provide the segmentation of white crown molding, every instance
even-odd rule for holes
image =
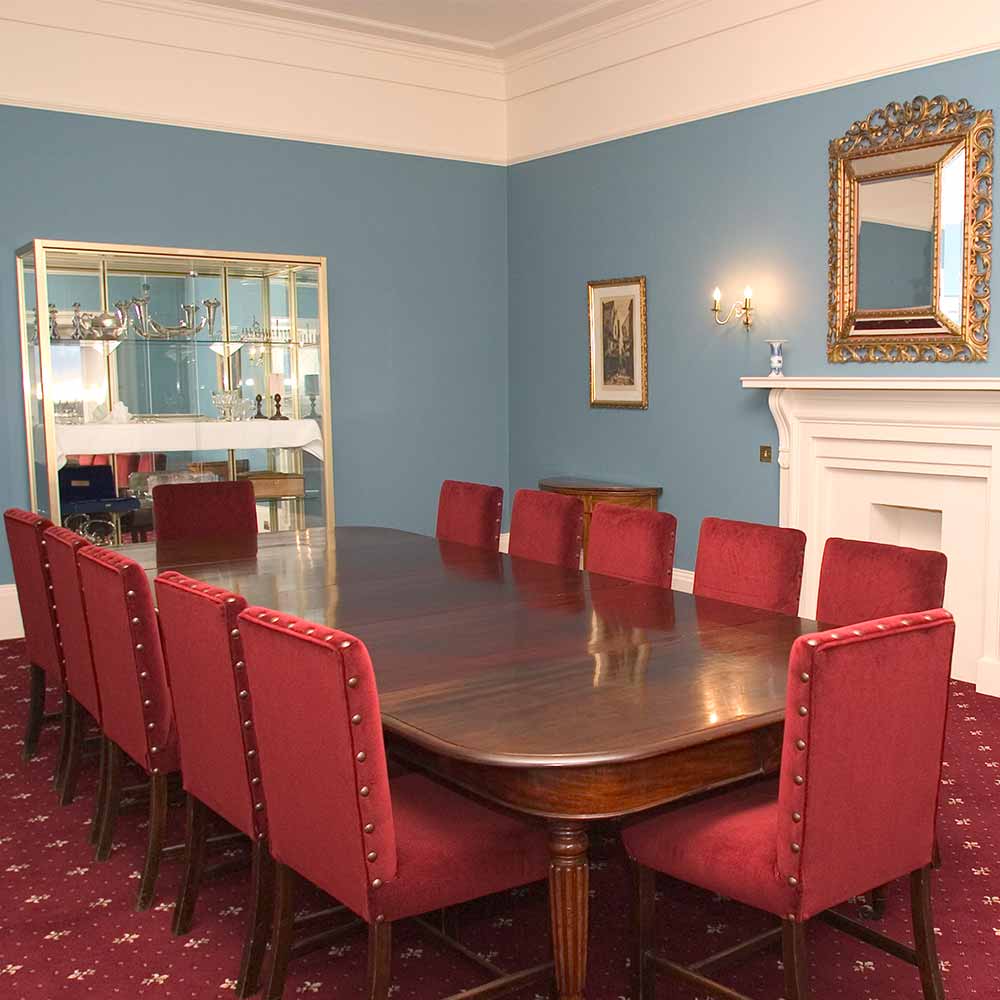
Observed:
[[[286,139],[503,165],[522,162],[619,138],[1000,48],[1000,5],[994,0],[968,0],[961,19],[936,17],[932,0],[661,0],[567,33],[505,59],[357,29],[292,18],[302,5],[290,0],[257,0],[272,12],[237,10],[199,0],[5,0],[0,12],[0,58],[5,70],[0,99],[8,104]],[[568,14],[497,42],[497,49],[576,23]],[[597,0],[576,13],[595,17],[621,0]],[[857,44],[866,36],[883,39],[877,47]],[[970,46],[967,24],[976,24],[975,44]],[[823,38],[822,47],[805,40]]]
[[[448,52],[442,61],[427,55],[426,48],[392,42],[371,47],[357,36],[346,42],[324,30],[302,32],[273,18],[243,23],[203,17],[204,5],[172,0],[6,0],[0,14],[0,62],[4,67],[3,100],[10,104],[264,136],[496,164],[506,162],[504,79],[493,63]],[[195,17],[185,10],[190,5],[199,8]]]

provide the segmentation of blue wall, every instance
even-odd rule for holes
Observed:
[[[990,362],[970,365],[910,364],[828,365],[826,361],[827,295],[828,142],[879,105],[921,94],[966,97],[979,107],[1000,108],[1000,51],[654,132],[514,166],[510,171],[510,488],[530,487],[545,475],[572,474],[664,485],[663,508],[679,518],[677,565],[692,568],[701,517],[715,515],[775,523],[778,509],[778,468],[758,461],[758,444],[777,442],[764,391],[741,390],[739,376],[767,373],[767,338],[785,338],[787,375],[914,376],[999,375],[1000,352],[995,344]],[[649,354],[649,411],[599,410],[588,407],[587,280],[640,274],[647,275]],[[757,315],[749,338],[739,324],[717,328],[709,311],[711,289],[719,283],[727,307],[748,283],[754,287]]]
[[[505,485],[507,476],[507,173],[503,168],[0,106],[0,259],[0,410],[4,418],[0,438],[0,504],[24,506],[27,497],[13,252],[33,237],[324,255],[328,256],[333,366],[332,379],[337,523],[371,523],[432,532],[440,481],[451,476]],[[0,545],[0,583],[12,580],[6,544]]]

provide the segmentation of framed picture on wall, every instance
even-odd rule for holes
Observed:
[[[646,298],[646,276],[623,278],[588,282],[588,305],[590,350],[590,406],[595,407],[611,407],[648,408]]]

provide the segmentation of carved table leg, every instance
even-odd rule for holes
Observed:
[[[560,1000],[583,1000],[587,965],[589,896],[588,839],[584,825],[578,821],[551,821],[549,840],[550,862],[549,881],[552,940],[555,967],[556,997]]]

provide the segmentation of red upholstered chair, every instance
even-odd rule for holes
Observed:
[[[376,679],[366,646],[351,635],[254,606],[240,614],[240,630],[246,654],[263,779],[267,790],[269,838],[278,867],[271,975],[266,995],[271,1000],[282,997],[294,903],[295,872],[342,902],[368,926],[368,984],[363,995],[371,1000],[386,1000],[390,984],[391,928],[395,921],[545,878],[548,871],[546,835],[537,824],[499,811],[453,791],[416,772],[388,780]],[[549,965],[525,971],[517,981],[521,986],[548,973]],[[310,780],[302,780],[305,761]]]
[[[44,533],[52,587],[53,601],[56,606],[64,657],[66,692],[64,696],[64,710],[67,714],[62,751],[60,804],[68,804],[74,800],[88,721],[101,724],[101,707],[91,649],[87,615],[81,588],[78,563],[78,552],[91,544],[85,538],[63,527],[51,526]]]
[[[826,541],[820,574],[816,619],[826,625],[836,626],[890,615],[941,607],[944,601],[947,559],[944,553],[885,544],[832,537]]]
[[[598,503],[594,509],[591,519],[585,567],[591,572],[607,575],[666,588],[671,588],[677,521],[673,514],[632,508],[612,503]]]
[[[248,480],[237,481],[165,484],[157,486],[152,490],[154,526],[156,534],[157,558],[159,562],[203,562],[218,559],[253,558],[257,551],[257,519],[253,484]]]
[[[43,722],[62,718],[62,714],[45,715],[46,685],[64,690],[63,654],[57,628],[55,609],[50,590],[51,584],[43,534],[52,523],[43,517],[12,507],[4,512],[5,526],[24,631],[29,668],[30,696],[22,756],[26,760],[35,756]],[[56,781],[61,777],[57,766]]]
[[[104,766],[99,794],[101,801],[96,856],[99,861],[109,857],[120,805],[124,754],[150,775],[149,835],[145,863],[138,893],[137,909],[146,909],[152,904],[164,841],[168,806],[168,776],[180,768],[179,750],[157,618],[146,574],[137,562],[113,550],[94,546],[79,550],[78,562],[90,633],[94,667],[101,696],[102,726],[104,733]]]
[[[266,813],[242,646],[237,626],[238,615],[246,606],[245,598],[169,571],[156,578],[155,587],[164,647],[170,667],[170,683],[178,734],[183,754],[183,781],[186,797],[185,871],[173,918],[173,932],[178,935],[190,932],[202,878],[206,873],[207,823],[213,812],[253,841],[252,887],[240,973],[236,987],[237,996],[248,997],[257,991],[270,925],[273,885],[273,863],[267,845]]]
[[[709,988],[700,974],[666,961],[652,951],[655,870],[781,917],[784,946],[785,1000],[807,998],[805,925],[814,916],[919,967],[925,1000],[944,1000],[931,915],[930,878],[954,632],[952,616],[940,609],[800,637],[791,648],[782,758],[779,781],[751,785],[636,823],[623,833],[627,850],[638,865],[638,940],[636,1000],[653,998],[653,967],[662,968],[704,992]],[[915,949],[893,941],[831,909],[872,886],[906,874],[910,876]],[[741,995],[729,991],[715,994],[736,999]]]
[[[459,481],[445,480],[442,484],[439,497],[436,533],[437,539],[498,551],[503,499],[503,488]]]
[[[693,591],[695,595],[796,616],[798,611],[806,535],[799,530],[709,517],[702,521],[695,569]]]
[[[826,541],[820,574],[816,619],[826,626],[837,626],[892,615],[940,607],[944,602],[947,559],[942,552],[832,537]],[[884,914],[887,886],[879,886],[867,897],[862,908],[862,914],[878,919]]]
[[[548,492],[522,489],[517,491],[514,498],[510,528],[509,555],[558,565],[579,570],[582,547],[583,507],[581,499]]]

